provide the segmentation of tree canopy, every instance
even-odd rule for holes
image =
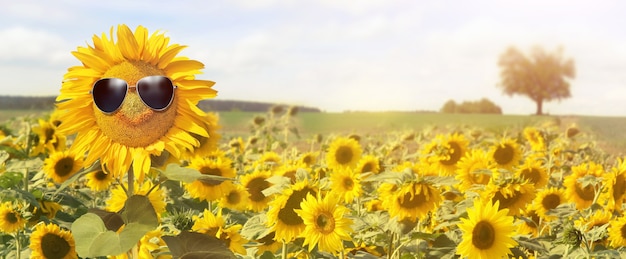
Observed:
[[[500,81],[497,87],[502,88],[504,94],[511,95],[525,95],[535,102],[537,106],[536,114],[539,115],[543,114],[543,101],[559,100],[571,97],[569,79],[574,79],[575,75],[575,65],[573,59],[564,59],[562,54],[563,52],[562,48],[557,48],[556,51],[549,53],[542,48],[537,46],[532,49],[528,57],[514,47],[507,49],[500,57],[498,64],[501,69],[500,74]]]

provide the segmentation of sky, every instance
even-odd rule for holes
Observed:
[[[134,28],[139,25],[147,27],[150,33],[158,29],[171,38],[170,42],[189,46],[180,54],[205,63],[205,68],[199,78],[216,82],[217,99],[262,101],[316,107],[328,112],[355,111],[394,111],[439,110],[448,99],[459,103],[487,98],[500,106],[505,114],[531,114],[535,112],[535,103],[525,96],[506,96],[497,86],[499,79],[498,57],[511,45],[526,53],[534,46],[540,46],[549,51],[562,47],[564,57],[574,59],[576,66],[576,78],[571,81],[571,98],[544,103],[544,113],[564,115],[626,116],[626,1],[535,0],[521,1],[464,1],[364,0],[356,1],[334,0],[243,0],[221,1],[183,0],[177,1],[140,0],[134,1],[118,0],[96,1],[70,0],[53,1],[43,0],[20,1],[0,0],[0,72],[3,82],[0,87],[0,95],[50,96],[58,94],[63,76],[69,67],[81,64],[70,53],[80,46],[93,45],[92,36],[101,34],[122,23]]]

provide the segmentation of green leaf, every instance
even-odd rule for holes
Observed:
[[[264,214],[259,214],[250,218],[243,226],[240,233],[242,236],[249,240],[257,240],[266,236],[271,232],[267,226],[265,225],[267,221],[267,216]]]
[[[178,181],[188,183],[198,180],[205,181],[218,181],[220,182],[228,180],[234,180],[229,178],[211,175],[206,175],[199,172],[198,170],[190,168],[182,167],[179,164],[173,163],[167,165],[165,171],[161,171],[161,173],[170,180]]]
[[[129,250],[148,232],[158,227],[158,219],[155,211],[147,197],[139,195],[133,195],[126,201],[125,206],[120,215],[126,225],[119,234],[108,229],[103,219],[98,214],[92,213],[86,213],[75,221],[71,226],[72,232],[75,236],[76,250],[80,257],[112,256],[121,254]],[[116,216],[104,213],[101,213],[108,221]]]
[[[23,174],[18,172],[6,172],[0,175],[0,187],[5,188],[10,188],[15,187],[21,182],[23,178]]]
[[[172,254],[173,258],[188,259],[194,259],[198,258],[207,259],[232,259],[236,258],[232,251],[231,252],[224,242],[214,237],[200,233],[183,231],[178,236],[163,236],[162,238],[166,243]]]

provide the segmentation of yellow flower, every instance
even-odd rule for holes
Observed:
[[[248,240],[242,237],[239,233],[243,225],[237,224],[232,226],[225,228],[218,234],[218,238],[226,243],[228,247],[232,252],[237,253],[243,255],[247,255],[246,249],[242,246],[248,242]]]
[[[277,168],[282,165],[282,160],[280,156],[276,152],[270,151],[268,152],[264,152],[258,160],[257,160],[253,163],[253,167],[260,167],[264,169],[273,169]]]
[[[572,173],[564,178],[563,183],[568,201],[575,203],[577,209],[581,210],[589,207],[593,204],[596,194],[600,192],[601,185],[602,183],[598,180],[600,177],[604,177],[605,172],[601,165],[597,164],[594,161],[571,167]],[[583,180],[584,179],[590,180],[589,183],[583,186],[579,179]]]
[[[222,212],[221,209],[218,210],[217,215],[214,214],[209,210],[204,209],[202,217],[195,215],[192,218],[194,222],[192,229],[193,231],[205,234],[216,237],[220,234],[222,229],[225,225],[225,220],[222,216]]]
[[[423,219],[431,212],[435,211],[436,209],[442,201],[442,196],[439,190],[427,182],[409,182],[399,186],[391,186],[384,184],[379,187],[380,198],[382,199],[382,205],[389,213],[391,217],[397,217],[398,220],[409,219],[413,221]]]
[[[111,185],[115,180],[112,176],[113,175],[109,173],[103,168],[100,169],[86,174],[85,178],[87,179],[86,185],[93,191],[103,191],[108,190]]]
[[[604,184],[607,188],[606,195],[608,195],[608,207],[611,209],[622,212],[622,204],[626,201],[626,159],[618,159],[618,163],[617,167],[613,168],[609,173],[605,174],[605,184]]]
[[[332,169],[338,169],[342,167],[347,167],[351,168],[356,166],[362,154],[362,150],[361,146],[358,141],[351,138],[339,137],[331,142],[326,155],[326,162],[328,167]]]
[[[352,221],[343,216],[349,213],[348,209],[339,204],[338,196],[332,195],[328,195],[321,200],[309,193],[306,198],[300,204],[301,209],[294,210],[302,219],[306,227],[300,236],[304,236],[304,245],[308,245],[309,252],[317,245],[319,250],[329,252],[337,255],[343,248],[342,244],[344,240],[351,240],[352,229],[351,228]]]
[[[516,174],[517,177],[527,180],[529,183],[534,184],[535,188],[539,189],[547,185],[549,181],[549,176],[546,170],[543,166],[541,161],[537,160],[538,159],[527,158],[524,163],[517,169]]]
[[[491,179],[493,164],[484,150],[478,149],[474,149],[467,153],[468,154],[459,160],[455,178],[459,181],[459,190],[464,192],[477,185],[486,186]]]
[[[266,196],[262,191],[272,186],[270,182],[266,180],[272,175],[269,171],[263,171],[257,170],[250,174],[245,175],[240,178],[241,185],[244,186],[249,194],[249,202],[248,209],[257,212],[264,210],[268,205],[271,199],[271,196]]]
[[[83,166],[83,161],[81,157],[70,151],[53,152],[44,162],[44,167],[43,169],[47,176],[52,179],[55,183],[62,183],[68,179],[80,170]]]
[[[489,155],[498,167],[509,169],[509,170],[518,165],[522,157],[521,151],[519,145],[513,139],[509,138],[505,138],[495,145],[491,147]]]
[[[343,202],[347,203],[351,203],[355,199],[361,196],[363,190],[361,187],[361,173],[348,168],[342,168],[336,170],[332,172],[330,177],[331,185],[331,195],[337,195]]]
[[[256,255],[259,256],[263,255],[266,251],[272,254],[276,253],[282,246],[282,243],[275,240],[274,241],[275,233],[276,232],[270,232],[270,233],[263,237],[255,241],[258,242]]]
[[[65,150],[66,146],[66,137],[58,133],[57,126],[50,121],[39,119],[38,124],[32,127],[32,132],[36,134],[34,140],[35,144],[30,154],[34,156],[42,153],[49,152],[57,152]]]
[[[613,248],[617,248],[626,247],[626,216],[623,216],[616,219],[610,221],[609,230],[608,228],[609,234],[608,241]]]
[[[195,157],[206,157],[211,155],[218,151],[218,146],[221,135],[217,132],[220,128],[219,122],[219,118],[218,114],[214,113],[207,113],[203,121],[204,125],[202,126],[208,131],[208,137],[200,135],[193,133],[189,133],[199,141],[199,146],[192,150],[187,150],[181,155],[181,159],[185,159],[189,160]]]
[[[563,189],[552,187],[548,189],[543,189],[538,192],[531,206],[537,213],[541,218],[547,221],[552,220],[557,218],[553,215],[548,215],[548,212],[562,204],[567,202],[567,199],[565,197],[565,193]]]
[[[152,255],[154,255],[168,250],[162,249],[167,246],[165,242],[162,238],[163,231],[161,228],[147,232],[139,241],[138,244],[138,252],[139,258],[145,259],[164,258],[171,258],[171,256],[167,257],[158,256],[156,257]],[[112,258],[119,259],[129,259],[128,255],[129,254],[125,253],[117,256],[112,256]]]
[[[481,196],[486,199],[491,200],[492,203],[499,202],[500,207],[508,210],[509,215],[519,215],[524,208],[535,198],[535,189],[533,185],[525,182],[520,183],[518,182],[508,182],[497,184],[491,182],[486,188]]]
[[[542,134],[537,128],[531,127],[527,127],[523,130],[523,134],[526,139],[530,145],[532,150],[538,152],[545,151],[546,147],[544,138]]]
[[[301,209],[301,202],[306,198],[307,194],[317,195],[317,189],[309,184],[307,180],[304,180],[293,185],[282,193],[281,195],[276,196],[274,200],[270,202],[267,214],[268,219],[266,224],[270,229],[270,230],[275,232],[275,238],[277,241],[290,242],[300,235],[305,228],[304,220],[294,211],[300,209]]]
[[[5,202],[0,205],[0,232],[9,233],[14,233],[24,228],[27,221],[25,219],[20,211],[19,207],[11,202]]]
[[[517,242],[510,237],[514,234],[513,216],[508,216],[508,209],[499,210],[499,203],[492,204],[491,200],[484,202],[479,199],[472,206],[467,209],[468,214],[468,218],[461,218],[461,222],[458,226],[462,233],[462,242],[458,245],[456,253],[462,257],[466,257],[470,259],[495,258],[501,258],[511,254],[510,248],[516,246]]]
[[[381,168],[379,160],[376,156],[372,155],[364,155],[359,161],[356,167],[356,172],[363,173],[367,173],[378,174],[381,170]]]
[[[73,259],[78,258],[75,249],[75,242],[71,232],[62,229],[57,225],[52,223],[46,224],[40,223],[42,224],[37,225],[33,233],[31,234],[30,239],[31,259],[47,259],[51,258],[68,259]]]
[[[111,27],[110,35],[93,36],[93,46],[79,47],[72,54],[80,61],[82,65],[70,67],[65,75],[57,102],[57,108],[61,111],[60,118],[63,122],[57,129],[66,135],[77,133],[72,149],[81,154],[88,152],[85,163],[92,164],[98,159],[117,177],[126,173],[132,164],[134,173],[141,179],[151,166],[151,156],[159,156],[165,151],[179,158],[182,150],[191,150],[201,144],[191,133],[209,138],[203,122],[205,115],[196,105],[200,100],[215,97],[216,91],[211,88],[215,82],[195,79],[195,75],[204,67],[203,63],[176,55],[186,47],[176,44],[169,45],[169,38],[162,33],[156,32],[149,35],[146,27],[138,26],[133,33],[127,25],[118,25],[116,35]],[[175,87],[170,104],[164,108],[157,110],[148,107],[135,89],[129,89],[121,101],[116,99],[110,101],[122,103],[112,112],[102,112],[96,105],[94,97],[99,96],[92,89],[97,81],[104,78],[117,78],[127,82],[128,86],[135,86],[138,81],[149,76],[163,76],[169,78]],[[168,96],[158,96],[147,101],[164,100]]]
[[[158,217],[165,211],[166,204],[164,191],[160,187],[153,187],[153,183],[146,181],[140,186],[136,181],[134,184],[135,195],[147,196]],[[112,212],[118,212],[122,210],[128,197],[125,189],[128,189],[121,185],[117,185],[117,187],[111,190],[111,195],[106,202],[106,210]]]
[[[435,139],[424,147],[422,151],[422,162],[428,164],[432,164],[439,173],[439,175],[446,176],[452,175],[458,167],[458,163],[467,151],[468,143],[464,136],[456,133],[445,136],[443,135],[437,135]]]
[[[531,234],[534,238],[538,236],[538,232],[540,221],[540,219],[535,210],[527,210],[519,216],[521,217],[518,220],[517,233],[521,235]]]
[[[186,190],[188,191],[191,197],[209,201],[216,201],[228,193],[235,187],[231,180],[214,180],[210,179],[206,180],[200,179],[184,185]],[[216,159],[206,158],[197,158],[191,161],[188,167],[198,170],[204,175],[211,175],[229,178],[233,178],[237,175],[232,165],[232,161],[225,157],[217,157]]]
[[[318,152],[307,152],[299,156],[298,163],[303,164],[307,167],[312,167],[317,161]]]
[[[222,208],[226,208],[237,211],[244,211],[250,203],[249,194],[244,186],[240,184],[234,184],[232,189],[226,193],[218,201],[218,206]]]

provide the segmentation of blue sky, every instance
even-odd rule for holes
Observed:
[[[69,52],[92,42],[91,37],[108,31],[113,26],[124,22],[132,28],[142,24],[151,31],[161,30],[171,37],[171,42],[188,45],[181,55],[204,62],[206,68],[200,78],[215,81],[219,99],[253,100],[312,106],[328,111],[365,110],[437,110],[449,99],[459,102],[489,98],[509,114],[529,114],[535,111],[535,104],[525,96],[505,97],[497,87],[499,69],[497,63],[499,55],[512,45],[526,52],[535,44],[551,51],[562,45],[565,56],[575,59],[578,75],[572,82],[572,98],[546,103],[543,110],[552,114],[572,114],[626,116],[626,19],[626,2],[616,1],[424,1],[378,0],[349,1],[335,0],[305,1],[285,0],[183,1],[113,0],[92,2],[76,0],[54,1],[41,0],[19,1],[0,0],[3,7],[0,11],[0,76],[4,79],[0,95],[57,95],[62,77],[68,67],[80,64]]]

